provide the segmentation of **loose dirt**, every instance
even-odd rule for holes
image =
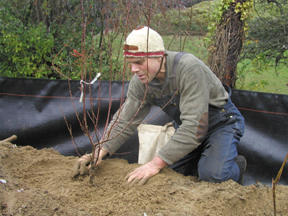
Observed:
[[[186,177],[169,169],[165,169],[159,174],[150,179],[144,186],[137,185],[133,186],[127,185],[124,179],[127,174],[140,165],[134,164],[128,164],[126,160],[114,159],[106,159],[98,169],[94,185],[89,184],[89,177],[82,177],[72,180],[73,165],[78,158],[64,156],[51,149],[37,150],[29,146],[18,147],[8,142],[0,144],[0,180],[0,214],[4,216],[31,216],[86,216],[123,215],[144,216],[187,215],[191,216],[246,215],[273,215],[272,188],[261,184],[242,186],[233,181],[229,181],[219,184],[201,182],[192,177]],[[277,185],[276,192],[277,215],[288,215],[288,186]]]

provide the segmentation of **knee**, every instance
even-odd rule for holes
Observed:
[[[198,171],[199,179],[205,181],[211,182],[218,183],[229,180],[230,178],[230,173],[228,170],[216,168],[211,168],[207,167],[201,168],[198,167]]]

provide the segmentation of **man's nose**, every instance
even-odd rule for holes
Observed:
[[[139,69],[136,64],[131,64],[131,71],[132,73],[136,73],[140,70]]]

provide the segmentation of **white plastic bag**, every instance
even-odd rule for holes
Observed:
[[[175,130],[172,123],[170,122],[163,126],[147,124],[140,124],[137,129],[138,129],[139,144],[139,148],[138,163],[140,164],[144,164],[152,160],[162,146],[166,144],[174,133],[175,133]]]

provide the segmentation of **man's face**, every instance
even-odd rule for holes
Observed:
[[[145,58],[147,57],[137,58],[132,57],[130,58],[126,58],[126,62],[127,62],[130,68],[132,73],[137,75],[138,79],[143,83],[145,84],[148,83],[155,78],[156,75],[160,68],[161,64],[161,58]]]

